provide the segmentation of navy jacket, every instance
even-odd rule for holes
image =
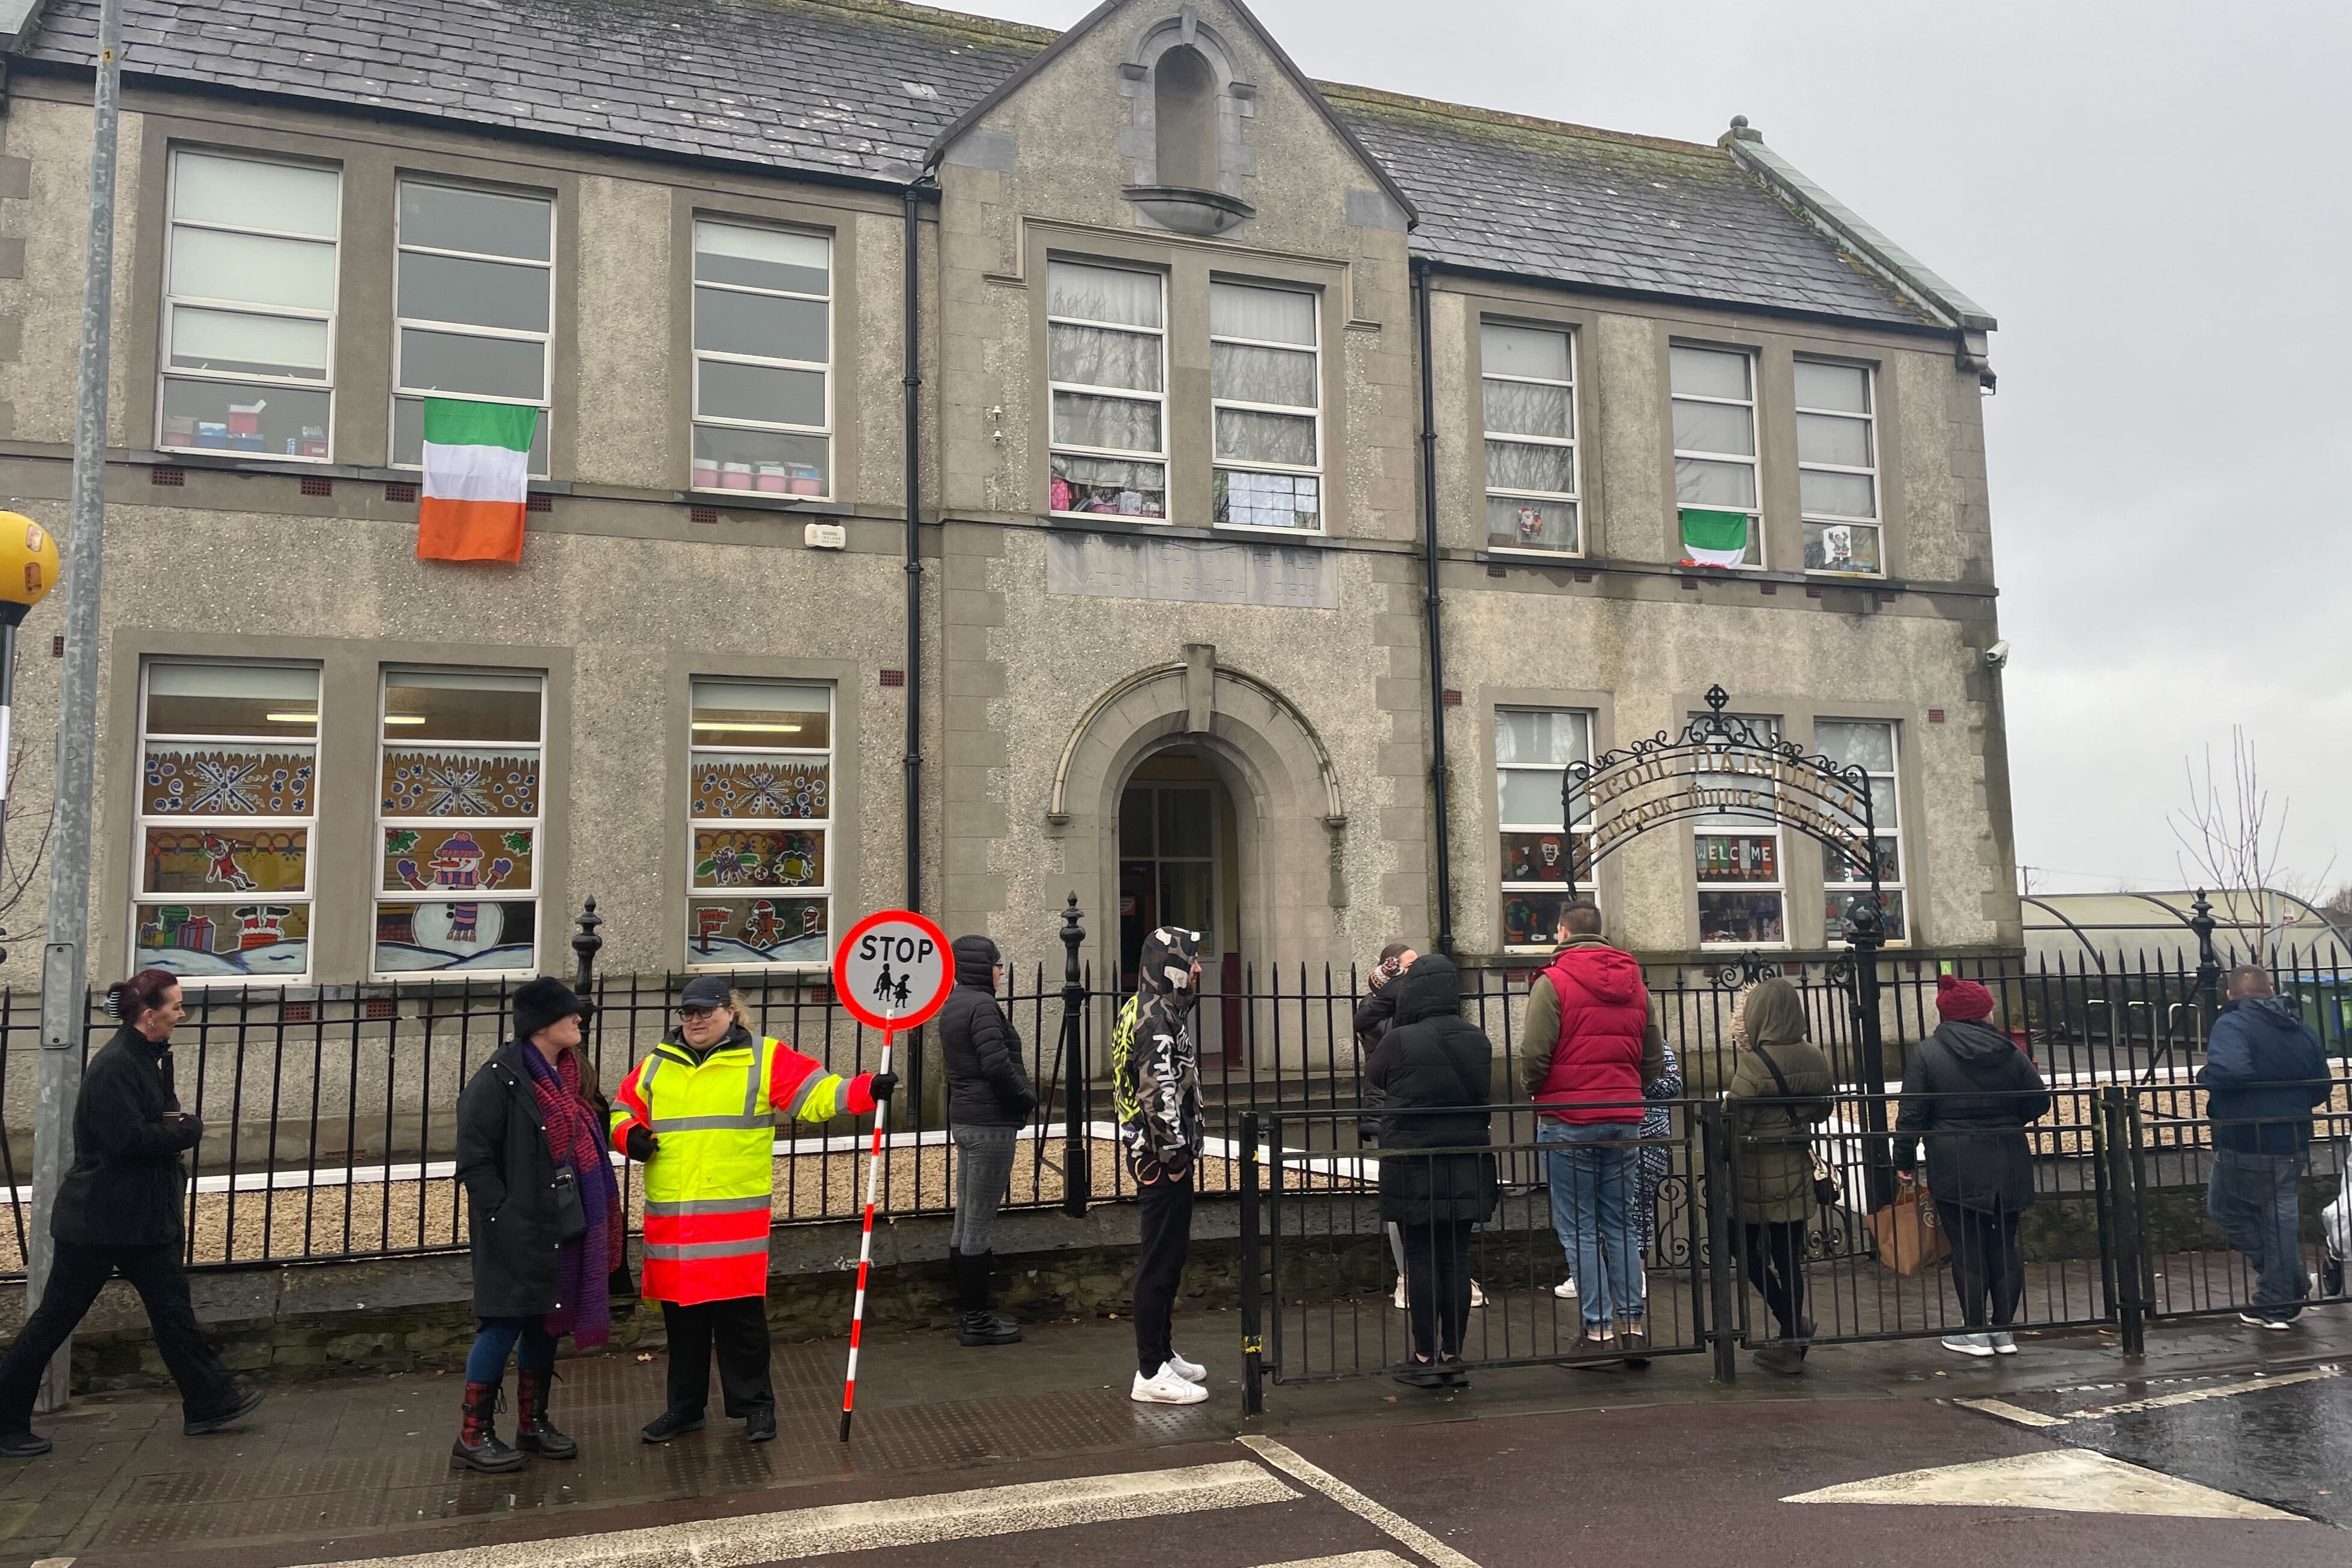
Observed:
[[[2317,1036],[2285,1002],[2274,998],[2236,999],[2224,1005],[2207,1040],[2207,1063],[2197,1078],[2209,1091],[2209,1115],[2214,1120],[2216,1147],[2274,1155],[2300,1155],[2313,1134],[2313,1108],[2329,1097],[2328,1062]]]

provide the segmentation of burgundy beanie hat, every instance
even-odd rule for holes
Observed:
[[[1948,1020],[1971,1020],[1987,1019],[1994,1009],[1994,1000],[1991,992],[1980,984],[1946,973],[1937,977],[1937,1006],[1940,1015]]]

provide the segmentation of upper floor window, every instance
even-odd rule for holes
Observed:
[[[1796,415],[1805,570],[1869,574],[1884,573],[1879,519],[1872,371],[1860,366],[1800,360],[1794,363]]]
[[[1749,352],[1675,345],[1669,350],[1675,478],[1683,560],[1687,564],[1731,567],[1763,565],[1758,465],[1753,356]]]
[[[1594,901],[1596,888],[1587,844],[1593,825],[1589,810],[1563,825],[1566,765],[1591,760],[1591,714],[1576,710],[1501,709],[1496,715],[1496,770],[1501,873],[1500,906],[1506,946],[1549,950],[1553,944],[1562,906],[1578,899]]]
[[[1788,940],[1783,829],[1776,820],[1735,808],[1701,814],[1693,819],[1697,915],[1702,946],[1787,946]],[[1695,763],[1694,789],[1718,788],[1777,794],[1777,787],[1769,779],[1745,772],[1713,774]],[[1729,715],[1769,741],[1779,739],[1778,718]]]
[[[1320,529],[1319,375],[1316,295],[1309,292],[1213,281],[1210,311],[1214,520],[1219,525],[1312,530]]]
[[[1580,549],[1572,339],[1568,332],[1486,323],[1481,326],[1480,353],[1486,438],[1487,547],[1577,553]]]
[[[397,183],[394,390],[392,462],[411,467],[422,462],[423,399],[429,395],[536,406],[540,410],[528,469],[534,477],[549,474],[550,352],[552,307],[553,203],[551,199],[407,179]]]
[[[1894,722],[1822,719],[1815,724],[1815,747],[1833,761],[1861,768],[1868,775],[1881,894],[1888,942],[1908,940],[1898,801],[1898,731]],[[1868,881],[1849,864],[1831,863],[1825,885],[1825,915],[1831,941],[1841,940],[1843,917],[1853,896],[1869,891]]]
[[[1165,344],[1162,277],[1160,274],[1055,260],[1048,267],[1048,363],[1051,433],[1049,507],[1055,513],[1108,514],[1155,518],[1166,517]]]
[[[300,980],[309,975],[312,883],[310,852],[317,811],[317,758],[320,677],[317,666],[155,661],[144,670],[137,826],[139,862],[132,912],[134,967],[160,967],[197,981]]]
[[[327,460],[331,451],[341,176],[331,168],[175,149],[171,159],[165,294],[157,445],[264,454],[282,458]]]
[[[423,972],[528,973],[535,969],[540,885],[537,853],[543,811],[541,779],[544,679],[541,674],[506,672],[386,669],[382,678],[378,888],[373,972],[386,978]]]
[[[829,369],[831,244],[825,236],[709,220],[695,223],[693,487],[822,496],[831,494]]]
[[[730,969],[759,965],[824,964],[830,955],[832,755],[832,689],[824,686],[697,677],[692,683],[688,837],[688,967]]]

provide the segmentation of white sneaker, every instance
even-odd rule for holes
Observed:
[[[1944,1336],[1941,1342],[1944,1348],[1969,1356],[1981,1358],[1990,1357],[1997,1354],[1991,1334],[1986,1333],[1957,1333]]]
[[[1392,1298],[1395,1310],[1402,1311],[1407,1310],[1404,1279],[1400,1275]]]
[[[2017,1355],[2019,1352],[2012,1333],[2003,1331],[1995,1331],[1989,1335],[1993,1350],[1997,1355]]]
[[[1474,1309],[1484,1309],[1487,1304],[1486,1299],[1477,1281],[1472,1281],[1470,1287],[1470,1306]]]
[[[1206,1384],[1208,1376],[1207,1369],[1202,1365],[1184,1358],[1181,1354],[1171,1351],[1167,1366],[1173,1369],[1177,1375],[1191,1383],[1197,1385]]]
[[[1559,1299],[1575,1299],[1578,1295],[1578,1287],[1573,1277],[1565,1279],[1558,1285],[1553,1288],[1553,1294]]]
[[[1139,1372],[1135,1375],[1130,1393],[1131,1401],[1141,1403],[1173,1405],[1191,1405],[1205,1401],[1209,1396],[1206,1388],[1187,1379],[1179,1374],[1172,1363],[1166,1363],[1153,1377],[1146,1379]]]

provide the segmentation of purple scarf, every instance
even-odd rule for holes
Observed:
[[[522,1053],[546,1126],[551,1152],[556,1163],[573,1169],[587,1224],[583,1239],[562,1245],[558,1258],[558,1310],[545,1315],[544,1325],[551,1335],[572,1334],[575,1349],[591,1349],[610,1340],[612,1322],[608,1277],[622,1257],[626,1234],[616,1183],[590,1105],[582,1093],[581,1074],[575,1053],[566,1051],[552,1067],[535,1045],[525,1040]]]

